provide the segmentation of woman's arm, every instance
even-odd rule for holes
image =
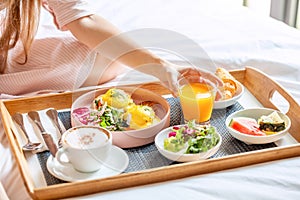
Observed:
[[[96,49],[102,55],[113,61],[117,61],[130,67],[147,74],[157,77],[165,87],[166,87],[176,95],[177,93],[176,83],[179,76],[186,76],[191,74],[218,81],[222,85],[222,81],[211,73],[207,72],[195,67],[179,66],[159,58],[146,49],[139,46],[133,40],[126,37],[112,24],[100,16],[90,13],[85,6],[88,3],[83,0],[63,0],[59,1],[55,0],[42,0],[46,2],[42,5],[53,14],[56,25],[62,29],[68,29],[80,41],[92,49]],[[81,15],[83,17],[77,17]]]
[[[174,93],[172,94],[177,95],[176,81],[178,76],[180,75],[179,70],[180,66],[175,65],[159,58],[146,49],[139,46],[131,39],[124,36],[118,29],[105,19],[97,15],[90,15],[78,19],[67,24],[66,27],[78,40],[93,49],[97,48],[99,53],[113,61],[117,61],[139,71],[153,76],[159,79],[165,87],[169,88]]]
[[[179,66],[159,58],[147,50],[140,47],[129,38],[125,38],[118,29],[105,19],[97,15],[88,15],[90,16],[83,17],[69,23],[66,26],[78,40],[93,49],[106,42],[105,48],[98,48],[100,52],[99,53],[108,58],[114,61],[117,61],[144,73],[157,77],[165,87],[169,88],[176,97],[177,95],[176,82],[179,76],[196,75],[212,80],[216,80],[220,86],[223,84],[214,74],[206,72],[198,68],[183,66]],[[120,54],[120,49],[123,50],[124,54]]]
[[[124,38],[124,34],[113,25],[109,22],[103,18],[97,15],[92,15],[80,18],[66,25],[67,29],[71,31],[74,36],[81,42],[93,49],[100,45],[104,42],[106,42],[105,48],[99,48],[100,53],[106,57],[112,60],[116,59],[126,65],[130,67],[135,68],[147,64],[162,64],[163,61],[145,49],[142,49],[129,38]],[[120,50],[123,51],[125,52],[120,52]]]

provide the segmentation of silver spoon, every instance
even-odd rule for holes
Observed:
[[[49,109],[46,113],[49,118],[51,119],[54,124],[58,129],[60,133],[60,134],[62,137],[63,132],[64,132],[61,127],[58,120],[58,114],[57,110],[53,109]],[[58,142],[59,147],[61,147],[61,137],[60,138]]]
[[[25,151],[31,151],[40,149],[42,147],[42,143],[35,143],[31,142],[24,126],[23,115],[20,113],[15,113],[12,117],[14,121],[18,124],[21,129],[26,137],[27,141],[27,143],[21,148]]]

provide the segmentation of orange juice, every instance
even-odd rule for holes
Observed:
[[[198,123],[206,122],[210,119],[212,112],[214,100],[215,96],[213,91],[213,87],[209,85],[203,83],[199,83],[195,82],[197,83],[191,83],[184,85],[180,88],[179,96],[181,104],[184,117],[186,121],[194,120]]]

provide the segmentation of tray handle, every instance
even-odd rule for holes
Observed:
[[[256,98],[264,107],[275,109],[285,113],[288,115],[292,122],[290,130],[290,133],[299,143],[300,139],[300,119],[298,116],[300,112],[300,106],[291,95],[288,91],[286,91],[283,87],[273,80],[267,75],[261,71],[252,67],[246,67],[245,70],[244,78],[242,82],[244,85]]]

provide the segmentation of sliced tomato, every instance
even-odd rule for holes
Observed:
[[[257,136],[265,136],[266,134],[262,131],[259,128],[259,126],[256,120],[252,118],[242,117],[236,117],[238,118],[233,118],[230,123],[229,126],[234,129],[240,132],[241,133]]]

